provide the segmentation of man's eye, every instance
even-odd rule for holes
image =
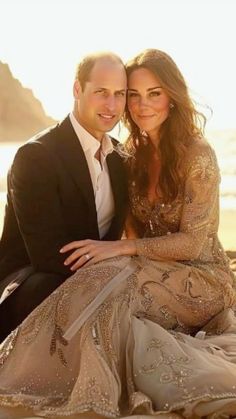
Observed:
[[[96,93],[104,93],[104,90],[100,89],[99,89],[94,92]]]
[[[116,95],[117,96],[124,97],[125,96],[125,92],[123,91],[119,91],[121,92],[117,92]]]

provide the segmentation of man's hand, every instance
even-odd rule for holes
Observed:
[[[74,250],[72,254],[65,260],[64,265],[73,265],[70,267],[71,271],[75,271],[81,267],[86,264],[86,267],[103,260],[123,255],[136,255],[136,249],[135,240],[128,240],[106,241],[98,241],[87,239],[88,240],[75,241],[67,244],[60,249],[60,253],[65,253]]]

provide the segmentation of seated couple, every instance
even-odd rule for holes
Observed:
[[[74,85],[74,110],[65,120],[22,146],[17,153],[9,173],[8,199],[0,251],[0,266],[2,293],[0,309],[0,329],[3,342],[0,348],[0,405],[5,418],[25,417],[34,415],[51,418],[146,418],[155,417],[174,418],[228,418],[236,416],[236,322],[232,308],[236,302],[235,279],[217,235],[219,216],[219,171],[214,151],[203,137],[204,117],[195,109],[182,74],[171,58],[162,51],[151,49],[141,53],[124,66],[120,58],[112,54],[89,55],[79,64]],[[105,133],[112,129],[124,113],[124,121],[129,131],[129,137],[122,147]],[[125,229],[125,238],[120,238]]]

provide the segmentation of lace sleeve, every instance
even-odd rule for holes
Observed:
[[[146,256],[152,259],[193,260],[198,258],[212,224],[218,216],[219,186],[220,175],[214,151],[208,144],[204,142],[193,149],[188,156],[184,194],[184,199],[179,231],[170,235],[154,238],[140,239],[136,240],[137,254]]]

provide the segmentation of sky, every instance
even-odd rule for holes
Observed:
[[[163,50],[172,56],[182,72],[193,95],[197,101],[212,108],[213,114],[208,124],[209,128],[220,129],[236,129],[236,52],[236,0],[0,0],[0,61],[8,63],[13,74],[24,86],[32,89],[35,95],[42,103],[48,115],[60,120],[71,110],[73,101],[72,88],[75,68],[80,59],[88,53],[100,50],[110,50],[118,54],[125,61],[146,48],[155,48]]]

